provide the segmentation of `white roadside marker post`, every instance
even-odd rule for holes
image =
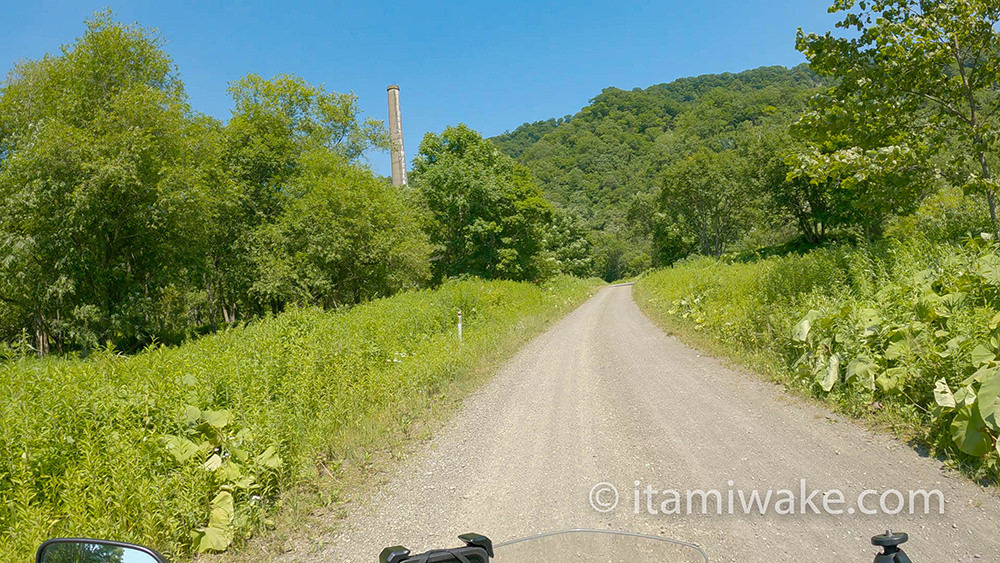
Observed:
[[[457,321],[457,329],[458,339],[460,343],[462,340],[462,315],[461,310],[458,310]]]

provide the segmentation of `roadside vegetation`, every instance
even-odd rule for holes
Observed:
[[[407,292],[336,313],[307,307],[218,333],[178,347],[152,347],[133,357],[107,350],[94,352],[89,359],[22,358],[0,364],[0,392],[4,397],[0,422],[0,560],[27,561],[41,542],[52,536],[94,536],[139,542],[178,556],[194,551],[219,551],[267,526],[284,493],[297,486],[315,486],[320,477],[337,476],[344,464],[359,464],[392,435],[424,420],[435,402],[458,397],[482,377],[481,371],[497,363],[556,318],[574,308],[592,293],[598,282],[560,276],[542,287],[524,282],[467,280],[447,282],[438,289]],[[463,316],[463,341],[458,342],[455,320],[460,309]],[[338,494],[335,490],[318,490],[316,499]]]
[[[996,482],[1000,473],[1000,366],[1000,315],[996,166],[1000,133],[1000,6],[987,1],[837,0],[829,10],[839,16],[838,30],[819,34],[799,29],[795,44],[809,62],[793,69],[761,68],[735,74],[707,75],[629,91],[607,88],[577,115],[526,125],[493,139],[499,147],[525,164],[538,178],[544,193],[581,217],[594,242],[595,274],[610,280],[662,268],[641,278],[635,293],[651,315],[686,332],[700,331],[739,357],[754,361],[783,381],[834,401],[848,412],[914,428],[921,439],[973,475]]]
[[[644,276],[635,287],[636,300],[653,319],[682,334],[704,333],[737,360],[746,362],[786,385],[828,400],[850,415],[870,419],[915,438],[938,455],[946,456],[970,475],[996,483],[1000,477],[997,443],[997,357],[1000,350],[1000,265],[994,244],[970,238],[962,248],[916,238],[905,241],[889,240],[865,246],[836,245],[807,252],[744,262],[701,257]]]

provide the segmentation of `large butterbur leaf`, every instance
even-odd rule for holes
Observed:
[[[209,526],[218,527],[227,527],[231,525],[234,517],[234,500],[231,493],[227,491],[220,491],[213,500],[211,504],[212,508]]]
[[[857,328],[863,331],[864,336],[869,336],[877,333],[882,322],[882,317],[878,310],[868,308],[863,308],[857,312]]]
[[[942,407],[952,408],[956,408],[956,401],[947,383],[944,379],[939,379],[935,384],[934,396],[936,404]]]
[[[191,424],[196,423],[201,417],[201,411],[196,407],[189,405],[185,407],[184,413],[184,417],[187,422]]]
[[[957,390],[954,394],[954,398],[957,406],[966,406],[974,404],[976,401],[977,396],[975,391],[970,384],[965,386]]]
[[[190,459],[201,450],[198,446],[186,438],[175,436],[166,436],[163,440],[164,447],[179,463],[183,463]]]
[[[983,421],[975,404],[963,408],[958,412],[951,426],[951,435],[954,442],[962,452],[975,457],[982,457],[990,450],[991,444],[990,437],[982,431]]]
[[[984,345],[980,344],[975,347],[971,352],[971,356],[973,367],[979,367],[992,361],[996,358],[995,353]]]
[[[895,367],[887,369],[876,378],[876,384],[882,391],[889,392],[900,390],[906,378],[907,372],[907,368],[903,367]]]
[[[824,391],[829,392],[839,379],[840,371],[840,358],[838,354],[834,353],[830,358],[828,364],[825,374],[821,382],[821,386]]]
[[[208,526],[199,528],[192,532],[193,543],[196,550],[201,553],[209,551],[225,551],[232,541],[232,524],[234,516],[234,503],[232,495],[227,491],[220,491],[212,501],[210,518]]]
[[[907,357],[913,354],[910,342],[907,338],[903,337],[893,342],[885,350],[884,355],[887,360],[894,360]]]
[[[220,429],[227,426],[231,420],[231,413],[226,410],[215,411],[206,410],[202,412],[203,420],[215,428]]]
[[[792,340],[799,342],[806,342],[814,320],[820,315],[820,312],[816,310],[810,310],[796,325],[793,329],[792,336]]]
[[[1000,431],[1000,373],[996,373],[982,384],[977,395],[976,406],[986,425],[995,432]]]
[[[265,467],[272,469],[276,469],[282,467],[282,461],[279,455],[276,451],[274,447],[269,447],[255,459],[257,463]]]
[[[867,389],[871,390],[875,390],[875,377],[878,371],[878,366],[865,356],[859,356],[851,361],[848,365],[846,371],[847,375],[846,382],[855,382]]]
[[[222,466],[223,462],[222,458],[217,454],[213,453],[209,458],[203,465],[203,468],[208,471],[214,471],[218,469]]]
[[[200,528],[192,533],[194,546],[197,552],[202,553],[213,551],[221,552],[227,549],[232,540],[231,535],[225,530],[209,527],[207,528]]]
[[[978,259],[977,264],[979,272],[985,281],[994,285],[1000,285],[1000,257],[994,254],[988,254]]]
[[[994,315],[989,323],[990,330],[996,330],[1000,324],[1000,311]]]

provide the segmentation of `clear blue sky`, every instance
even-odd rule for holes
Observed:
[[[440,132],[445,126],[462,122],[490,137],[523,123],[575,113],[606,86],[632,89],[705,73],[734,72],[765,65],[795,66],[805,60],[793,47],[796,28],[819,32],[831,30],[836,19],[825,10],[833,0],[726,1],[613,1],[407,2],[360,0],[350,2],[174,1],[108,2],[0,0],[0,63],[6,72],[17,60],[38,58],[71,42],[83,32],[83,20],[108,5],[122,21],[159,29],[167,41],[165,48],[178,67],[194,109],[226,120],[231,108],[226,84],[251,72],[267,77],[280,73],[293,73],[338,92],[354,91],[366,116],[387,120],[386,85],[399,83],[407,159],[411,161],[425,132]],[[388,154],[372,154],[369,161],[378,173],[389,174]]]

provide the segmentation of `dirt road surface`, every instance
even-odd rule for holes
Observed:
[[[388,484],[351,506],[343,530],[324,545],[286,554],[291,560],[373,562],[383,546],[401,544],[416,550],[454,546],[458,534],[474,530],[499,540],[559,529],[581,527],[625,530],[679,538],[702,545],[712,561],[771,563],[782,561],[869,562],[874,552],[868,537],[889,528],[911,534],[905,549],[916,563],[1000,561],[1000,500],[994,491],[985,490],[905,445],[789,395],[779,387],[705,356],[664,334],[638,311],[628,286],[608,287],[524,348],[488,384],[467,399],[460,413],[418,452],[402,462]],[[941,491],[945,514],[937,514],[938,502],[932,497],[931,514],[925,515],[922,497],[916,497],[916,514],[862,514],[855,501],[862,490],[878,491],[864,498],[864,508],[878,510],[882,492],[899,490],[905,503],[911,490]],[[774,492],[773,503],[782,489],[795,492],[793,515],[786,500],[779,515],[772,504],[766,515],[744,513],[739,494]],[[591,504],[591,491],[601,482],[617,488],[620,500],[615,508],[601,513]],[[831,496],[830,507],[845,514],[814,514],[812,505],[824,512],[821,493],[802,506],[802,479],[807,492],[839,489],[846,501],[839,506]],[[687,514],[686,491],[718,489],[724,514],[718,514],[711,498],[705,515],[696,495]],[[675,510],[670,488],[679,492],[682,514],[661,514],[660,509]],[[604,510],[614,497],[609,489],[595,499]],[[885,507],[894,511],[900,498],[889,492]],[[728,491],[734,491],[734,514],[728,514]]]

